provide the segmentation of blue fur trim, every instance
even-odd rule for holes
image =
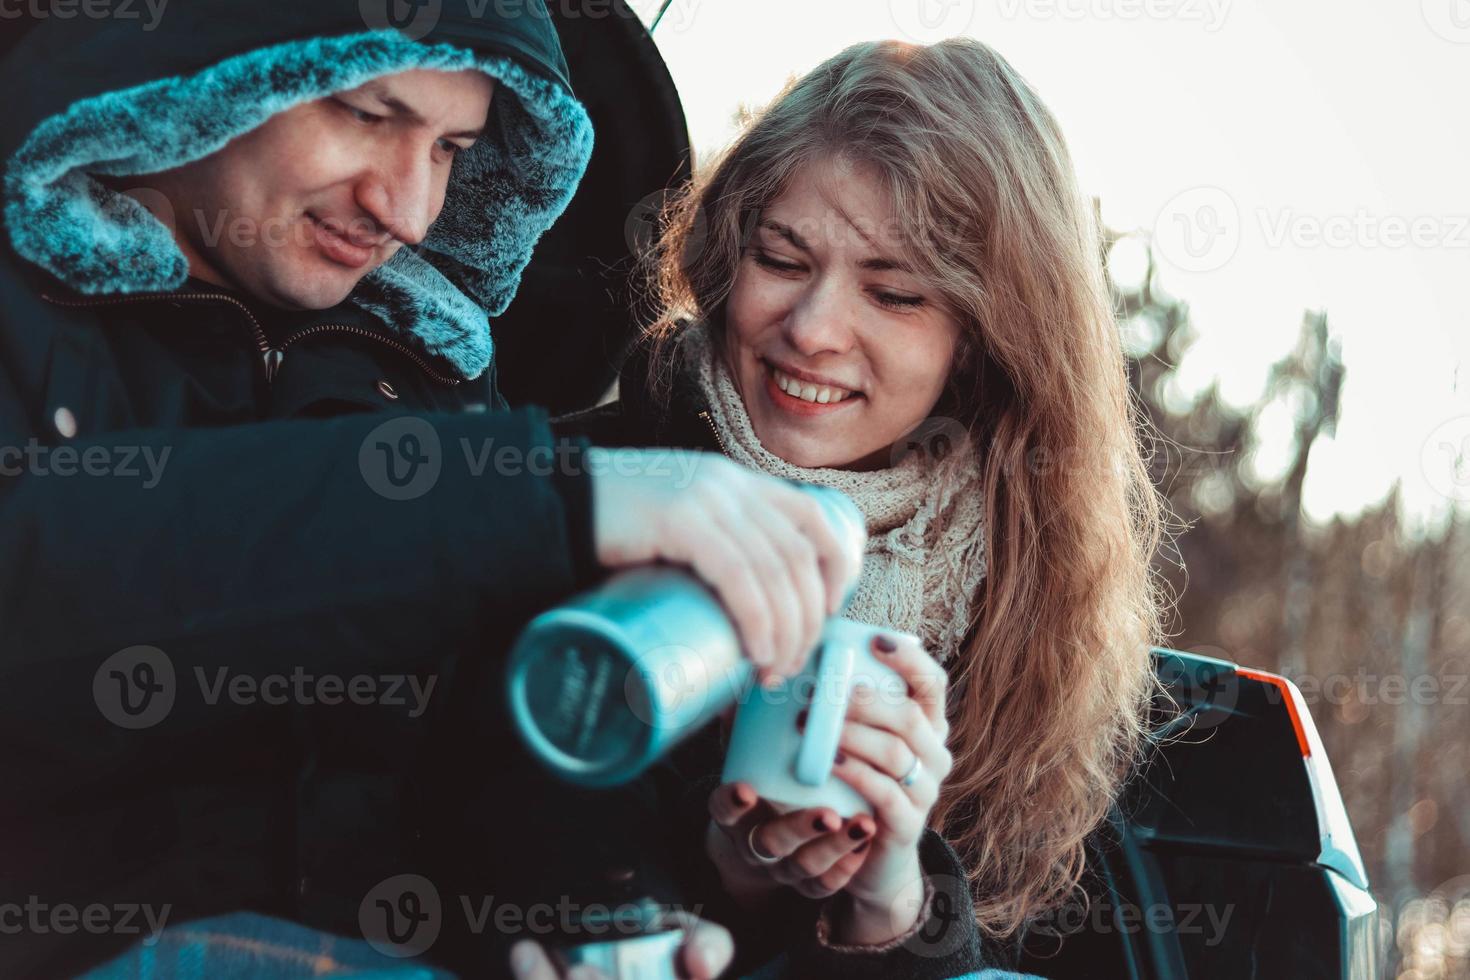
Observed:
[[[11,159],[5,179],[5,216],[15,251],[80,292],[92,295],[175,290],[188,276],[187,262],[166,227],[136,201],[101,186],[88,173],[123,176],[149,174],[198,160],[290,107],[360,85],[376,77],[413,69],[459,70],[477,68],[498,81],[488,133],[454,163],[443,210],[418,248],[404,247],[360,282],[350,300],[418,339],[430,352],[450,360],[467,379],[481,375],[494,354],[487,318],[502,314],[514,295],[535,244],[567,207],[591,156],[593,133],[585,108],[559,85],[531,74],[509,58],[483,56],[451,45],[419,43],[386,29],[344,36],[293,41],[232,57],[189,76],[164,79],[78,101],[63,112],[44,120]]]

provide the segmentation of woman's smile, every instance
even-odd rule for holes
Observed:
[[[775,407],[796,416],[810,416],[825,415],[852,408],[864,398],[861,392],[831,384],[823,384],[797,377],[790,368],[785,371],[768,361],[761,360],[765,373],[765,393]]]

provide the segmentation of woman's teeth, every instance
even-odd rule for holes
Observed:
[[[835,387],[804,382],[786,375],[772,365],[771,371],[777,386],[789,395],[811,403],[827,404],[839,402],[853,395],[853,391]]]

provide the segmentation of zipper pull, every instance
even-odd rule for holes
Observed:
[[[268,384],[273,382],[279,371],[284,358],[284,349],[270,348],[263,352],[265,379]]]
[[[708,426],[721,453],[728,457],[729,453],[709,411],[705,410],[698,413],[698,417],[702,418]]]

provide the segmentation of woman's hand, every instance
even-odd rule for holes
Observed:
[[[893,691],[855,690],[850,700],[834,775],[848,783],[873,806],[878,828],[870,848],[845,887],[851,902],[834,921],[834,940],[842,944],[878,945],[904,933],[914,925],[921,910],[903,899],[921,894],[923,873],[917,848],[953,760],[946,746],[949,729],[945,714],[946,672],[909,634],[877,635],[874,640],[875,655],[895,670],[908,686],[908,697],[895,697]],[[901,782],[912,773],[910,786]]]
[[[847,782],[873,807],[874,815],[860,814],[844,823],[830,808],[812,808],[779,815],[745,783],[726,784],[711,794],[706,848],[732,897],[749,907],[783,885],[811,898],[823,898],[841,891],[850,897],[834,920],[834,942],[877,946],[911,929],[921,910],[906,899],[922,893],[923,872],[917,848],[953,760],[945,745],[949,729],[945,715],[946,673],[911,634],[877,634],[873,648],[876,655],[893,668],[908,690],[906,695],[859,686],[850,699],[833,774]],[[911,784],[901,783],[912,772]]]
[[[663,561],[688,566],[715,591],[734,621],[746,652],[764,681],[798,674],[819,639],[826,617],[835,612],[861,569],[862,554],[851,554],[828,522],[818,501],[782,480],[739,465],[718,454],[676,450],[593,449],[587,450],[586,465],[593,478],[594,545],[599,563],[609,568]]]
[[[871,816],[863,815],[845,822],[831,808],[808,808],[780,815],[744,781],[720,786],[709,797],[711,820],[706,837],[706,849],[727,890],[740,905],[753,908],[763,897],[785,885],[810,898],[825,898],[842,889],[860,866],[876,826]]]

